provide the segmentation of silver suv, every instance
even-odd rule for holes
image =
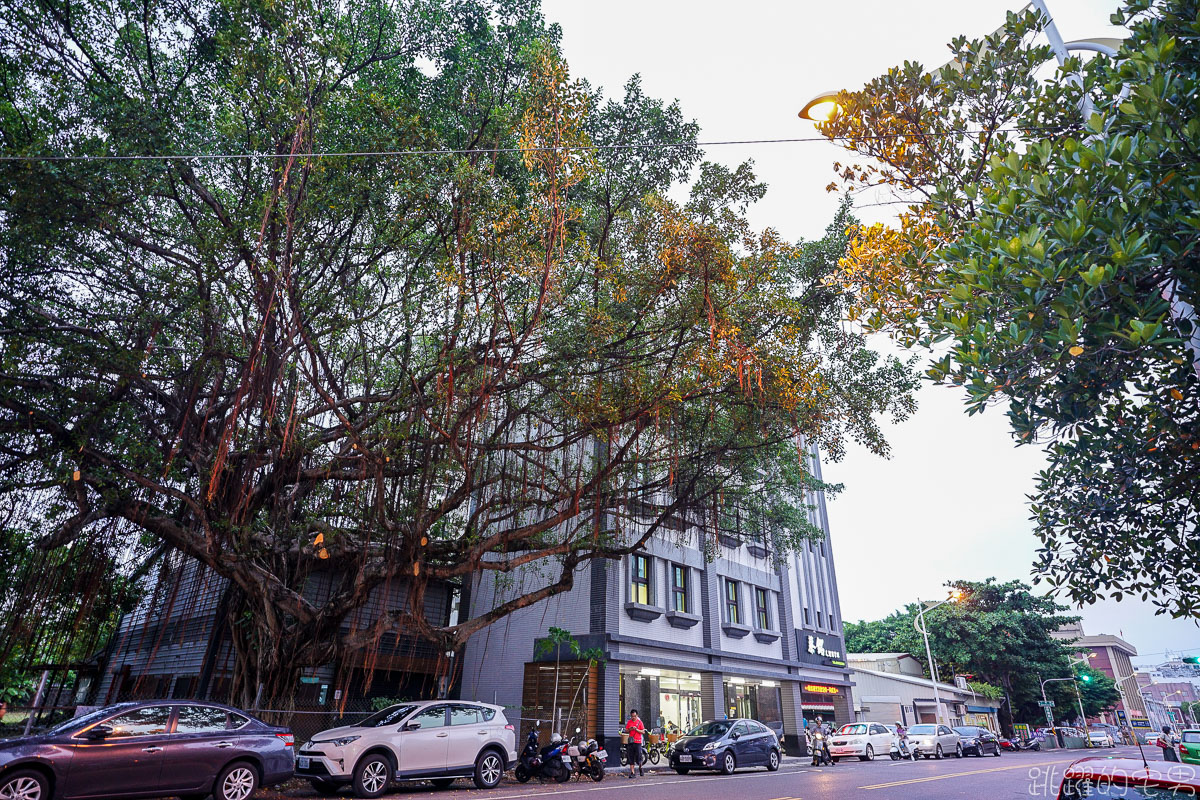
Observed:
[[[446,788],[457,778],[471,777],[478,788],[491,788],[498,784],[504,772],[516,762],[515,731],[499,706],[465,701],[429,701],[397,704],[377,712],[356,724],[323,731],[304,744],[297,753],[296,776],[309,779],[316,790],[329,793],[348,783],[359,798],[379,797],[393,781],[429,780],[438,788]]]

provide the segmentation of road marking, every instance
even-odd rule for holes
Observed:
[[[614,786],[606,781],[602,784],[585,788],[558,789],[551,786],[548,791],[536,791],[514,794],[506,794],[486,795],[492,800],[519,800],[523,798],[600,791],[609,791],[639,788],[640,781],[626,781]],[[728,781],[729,777],[720,775],[701,777],[678,777],[667,780],[657,780],[652,783],[656,786],[671,784],[690,784],[711,781]],[[735,777],[751,779],[756,778],[779,777],[794,775],[796,771],[779,770],[774,772],[738,773]],[[613,776],[618,773],[610,771],[605,776]],[[792,798],[789,800],[799,800],[799,798]]]
[[[871,790],[954,778],[1017,769],[1027,769],[1034,767],[1057,765],[1062,764],[1062,761],[1052,761],[1050,762],[1028,763],[994,768],[950,773],[878,784],[857,787],[863,790]]]

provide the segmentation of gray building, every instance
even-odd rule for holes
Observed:
[[[461,696],[505,705],[523,720],[523,729],[560,714],[562,728],[581,726],[613,748],[622,722],[633,707],[639,710],[648,727],[686,730],[701,720],[731,716],[754,717],[779,732],[789,752],[801,752],[804,720],[819,716],[840,723],[854,720],[849,672],[844,659],[841,619],[824,496],[813,496],[810,521],[825,534],[819,541],[806,542],[798,552],[772,553],[759,543],[734,541],[687,525],[651,540],[644,550],[622,561],[600,560],[579,567],[572,590],[516,612],[472,637],[463,652]],[[548,578],[534,569],[500,578],[488,571],[476,577],[469,593],[469,615],[477,615],[514,596],[539,588]],[[538,647],[552,626],[569,631],[583,648],[604,651],[603,664],[581,663],[569,651],[556,652]],[[813,462],[819,477],[819,462],[814,449]]]

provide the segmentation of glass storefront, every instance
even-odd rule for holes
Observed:
[[[662,729],[668,733],[685,732],[701,722],[700,681],[699,674],[629,665],[620,667],[620,706],[621,720],[626,721],[630,710],[637,709],[645,725],[652,730]]]
[[[821,717],[823,721],[836,726],[854,720],[848,719],[839,719],[836,711],[837,705],[834,701],[842,696],[844,690],[840,686],[829,684],[819,684],[805,681],[801,686],[801,693],[802,715],[809,723],[815,722],[817,717]]]
[[[730,677],[724,681],[724,693],[726,700],[726,715],[731,718],[739,717],[758,720],[778,733],[782,733],[782,713],[781,690],[775,681]]]

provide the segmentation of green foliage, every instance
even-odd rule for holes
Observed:
[[[1040,474],[1032,510],[1042,544],[1036,575],[1080,603],[1135,595],[1176,616],[1200,616],[1200,539],[1195,536],[1200,516],[1200,382],[1196,365],[1200,331],[1182,304],[1200,305],[1197,196],[1200,174],[1200,66],[1197,59],[1197,0],[1134,0],[1113,18],[1131,31],[1115,59],[1070,60],[1050,83],[1038,84],[1029,71],[1047,54],[1024,39],[1029,25],[1012,17],[1001,40],[954,46],[963,73],[941,71],[947,89],[936,88],[916,67],[880,79],[853,96],[847,119],[827,127],[830,134],[872,121],[880,112],[910,124],[906,131],[966,115],[983,134],[968,139],[963,161],[927,158],[922,150],[878,153],[855,141],[852,148],[885,159],[884,171],[914,204],[909,213],[928,227],[909,225],[882,247],[860,236],[849,266],[870,276],[872,264],[886,263],[884,298],[864,297],[870,319],[908,342],[940,347],[929,376],[964,388],[970,413],[1004,403],[1018,443],[1045,443],[1050,465]],[[1086,120],[1079,115],[1086,95],[1096,111]],[[1014,135],[992,135],[1003,128],[1019,128],[1025,148]],[[1000,107],[994,100],[1011,86],[1018,91]]]
[[[1079,617],[1062,614],[1066,609],[1050,598],[1033,594],[1028,586],[1016,580],[998,584],[992,578],[984,582],[954,581],[947,585],[962,592],[962,599],[944,604],[925,615],[931,650],[943,681],[955,674],[970,674],[986,686],[997,687],[1011,699],[1011,709],[1007,703],[1000,712],[1014,722],[1038,719],[1041,678],[1069,676],[1072,649],[1050,635]],[[846,628],[848,652],[905,652],[924,663],[926,659],[923,638],[913,625],[919,607],[914,603],[880,621],[861,623]],[[1067,695],[1054,688],[1055,696],[1073,697],[1073,689]],[[1061,684],[1048,684],[1048,690]]]
[[[968,685],[972,691],[986,698],[996,700],[1004,698],[1004,692],[1003,688],[983,681],[968,681]]]
[[[1090,717],[1112,709],[1121,699],[1115,680],[1111,678],[1104,673],[1087,665],[1076,662],[1074,666],[1075,674],[1081,678],[1076,681],[1076,686],[1081,695],[1085,715]],[[1082,676],[1088,676],[1088,681],[1082,680]]]

